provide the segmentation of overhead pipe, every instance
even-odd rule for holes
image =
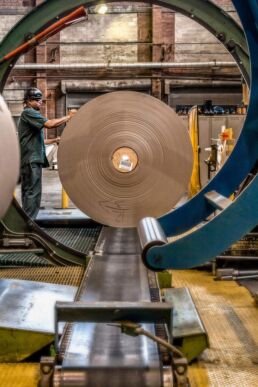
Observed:
[[[237,67],[236,62],[219,62],[215,61],[203,62],[143,62],[121,63],[78,63],[68,64],[60,63],[62,64],[44,63],[28,63],[16,65],[14,69],[21,70],[77,70],[100,69],[134,69],[138,68],[149,69],[157,69],[172,68],[176,69],[189,68],[208,68],[206,67],[215,68],[221,67],[228,68],[233,68]]]
[[[192,79],[186,78],[188,79],[167,79],[167,81],[171,86],[179,88],[180,87],[196,87],[194,86],[203,87],[213,87],[226,86],[230,87],[235,86],[241,86],[241,79],[237,80],[232,80],[224,79],[226,80],[216,79],[208,79],[210,78],[204,79]]]
[[[104,90],[109,91],[118,90],[116,89],[125,90],[131,89],[135,90],[137,89],[140,90],[144,89],[148,90],[151,86],[151,79],[142,79],[140,78],[136,80],[135,79],[125,80],[127,79],[110,80],[91,80],[69,81],[61,81],[61,90],[63,94],[72,91],[102,91]]]
[[[87,13],[84,7],[82,6],[77,9],[53,24],[44,30],[37,34],[26,42],[14,50],[10,52],[0,59],[0,64],[17,56],[25,53],[33,47],[43,42],[58,32],[70,25],[81,21],[86,19]]]

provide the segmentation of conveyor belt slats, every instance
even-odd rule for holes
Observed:
[[[76,378],[76,386],[135,387],[156,387],[161,386],[160,362],[157,345],[144,337],[134,337],[123,335],[117,327],[101,324],[93,324],[77,323],[73,326],[63,360],[61,377],[63,386],[72,386]],[[132,229],[125,230],[110,228],[104,228],[100,237],[102,254],[93,257],[85,279],[82,285],[78,300],[83,301],[151,301],[147,270],[142,263],[139,253],[139,243],[136,230]],[[154,333],[154,324],[143,324],[144,328]],[[107,250],[113,253],[107,254],[104,246],[108,246]]]

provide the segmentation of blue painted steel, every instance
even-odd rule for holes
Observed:
[[[207,215],[211,213],[213,209],[205,202],[204,193],[209,191],[214,190],[226,196],[230,195],[254,165],[258,158],[258,55],[258,25],[257,0],[232,0],[238,12],[245,30],[249,47],[251,63],[251,95],[247,118],[240,138],[233,153],[221,172],[197,195],[185,205],[159,220],[167,235],[177,232],[181,232],[204,220]],[[174,242],[160,247],[153,247],[147,253],[146,260],[148,265],[153,268],[160,269],[174,268],[176,269],[194,267],[212,258],[220,253],[258,224],[258,175],[253,181],[231,205],[197,230]]]
[[[208,205],[204,197],[204,193],[214,190],[227,197],[228,197],[236,190],[255,164],[258,158],[258,117],[257,113],[258,99],[258,91],[257,87],[258,75],[257,67],[258,63],[257,54],[258,43],[257,24],[257,0],[250,0],[243,2],[233,0],[236,6],[243,23],[248,43],[252,67],[251,72],[252,83],[251,88],[251,102],[248,110],[248,114],[240,137],[230,157],[221,170],[209,183],[206,187],[184,205],[159,219],[160,223],[163,228],[166,235],[169,236],[183,233],[201,222],[213,212],[213,208]]]
[[[238,240],[245,234],[257,225],[258,217],[258,175],[245,190],[241,194],[236,201],[231,204],[228,209],[222,212],[200,228],[188,235],[169,244],[158,247],[152,247],[147,253],[146,259],[148,266],[154,270],[175,269],[180,269],[191,268],[200,265],[224,251],[229,245]]]

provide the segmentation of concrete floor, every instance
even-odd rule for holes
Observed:
[[[47,209],[53,208],[58,209],[62,209],[62,187],[57,170],[43,169],[42,186],[42,194],[41,207]],[[21,203],[21,196],[20,183],[16,189],[16,197],[19,203]],[[75,208],[75,205],[69,199],[69,208]]]
[[[50,169],[43,169],[42,182],[42,193],[41,208],[37,217],[37,219],[44,220],[48,219],[49,215],[51,217],[66,219],[77,218],[75,219],[88,218],[88,217],[78,209],[70,199],[68,203],[68,209],[62,209],[62,186],[59,177],[58,171]],[[21,187],[18,183],[15,193],[17,201],[21,204]]]

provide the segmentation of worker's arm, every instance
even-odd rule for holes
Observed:
[[[68,115],[58,119],[52,119],[48,120],[44,123],[44,127],[47,129],[50,129],[55,128],[69,121],[71,117],[72,117],[76,114],[76,110],[73,109],[69,111]]]
[[[50,129],[55,128],[69,121],[71,117],[72,116],[68,115],[58,119],[52,119],[48,120],[44,123],[44,127],[47,129]]]

